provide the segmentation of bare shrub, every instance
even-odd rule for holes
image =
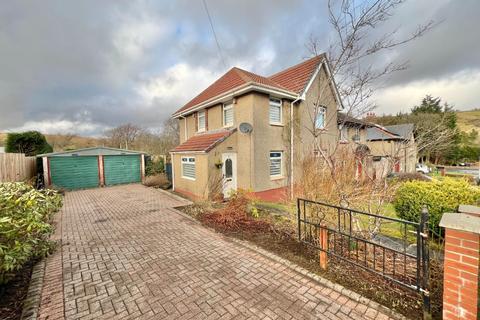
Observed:
[[[377,179],[368,164],[371,158],[356,154],[348,149],[339,149],[328,157],[329,165],[326,165],[323,157],[309,157],[304,160],[302,178],[297,189],[301,197],[334,205],[353,208],[375,214],[382,214],[386,204],[390,203],[393,199],[398,184],[394,181],[388,181],[384,179]],[[352,218],[355,225],[353,227],[355,231],[365,233],[372,238],[381,228],[379,219],[368,219],[368,221],[360,221],[354,216]],[[326,209],[321,206],[315,206],[309,209],[310,219],[317,222],[335,221],[337,214],[337,209]]]
[[[209,200],[214,201],[222,201],[223,199],[223,177],[221,173],[219,172],[214,171],[213,174],[210,174],[208,183],[209,187]]]
[[[258,214],[254,204],[255,204],[256,199],[251,196],[251,194],[245,191],[238,191],[231,196],[228,203],[225,207],[219,209],[205,214],[202,217],[203,222],[214,227],[227,231],[240,231],[244,230],[255,231],[267,231],[270,229],[270,225],[267,221],[256,218],[257,214]]]
[[[144,185],[149,187],[164,188],[170,186],[170,181],[169,183],[168,179],[165,174],[158,174],[156,175],[148,176],[145,178]]]

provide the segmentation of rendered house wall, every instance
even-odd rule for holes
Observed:
[[[174,171],[174,190],[185,195],[191,198],[208,198],[208,154],[190,153],[180,153],[178,154],[172,154],[172,164]],[[187,179],[182,177],[182,169],[181,158],[184,157],[195,157],[195,180]]]
[[[307,157],[311,157],[317,144],[328,153],[332,153],[335,148],[339,135],[337,120],[337,114],[338,106],[332,86],[329,84],[327,75],[323,66],[315,79],[314,79],[310,88],[306,94],[305,101],[302,101],[299,106],[294,108],[295,117],[294,142],[294,183],[297,183],[303,177],[303,160]],[[317,130],[314,135],[314,129],[315,107],[317,105],[326,106],[326,126],[324,130]]]

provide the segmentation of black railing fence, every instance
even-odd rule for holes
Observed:
[[[298,240],[318,250],[322,253],[336,258],[373,273],[408,289],[418,291],[423,295],[425,312],[429,312],[430,307],[429,294],[429,262],[428,239],[428,213],[426,209],[422,211],[421,219],[418,223],[391,217],[373,214],[344,207],[298,198],[297,202]]]

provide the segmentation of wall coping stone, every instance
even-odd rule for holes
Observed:
[[[471,205],[460,205],[458,211],[462,213],[472,214],[476,215],[480,215],[480,207],[475,206]]]
[[[469,213],[459,212],[461,213],[445,213],[442,217],[439,225],[445,228],[452,229],[480,234],[480,216],[472,215]]]

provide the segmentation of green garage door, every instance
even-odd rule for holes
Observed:
[[[93,188],[99,186],[99,179],[98,158],[95,156],[61,156],[57,157],[49,157],[51,181],[55,186],[67,189],[74,189]]]
[[[105,183],[107,186],[119,184],[134,183],[141,181],[141,169],[140,165],[141,159],[140,155],[112,155],[108,156],[104,156],[104,173]]]

